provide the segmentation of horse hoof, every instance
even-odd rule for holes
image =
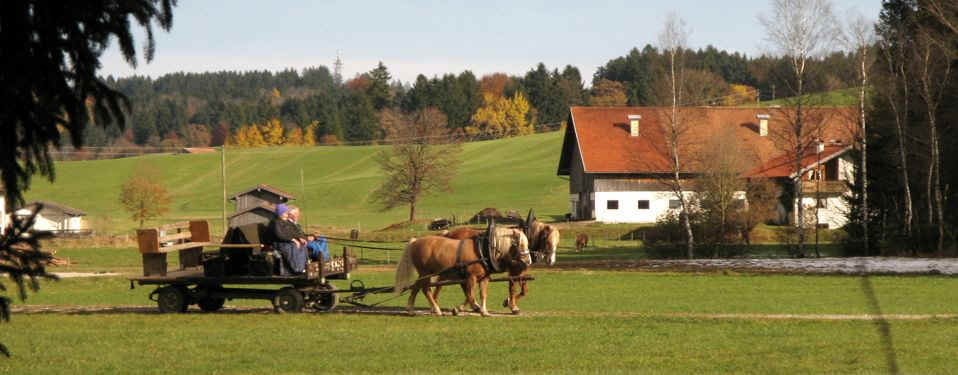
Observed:
[[[490,317],[491,315],[490,313],[486,312],[482,312],[480,313],[482,317]]]
[[[451,314],[454,316],[458,316],[459,314],[459,310],[458,308],[454,308],[451,310]]]
[[[516,309],[511,311],[512,315],[520,315],[520,310]]]
[[[506,301],[505,299],[502,303],[502,307],[508,307],[508,298]]]

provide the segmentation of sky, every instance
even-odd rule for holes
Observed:
[[[611,59],[624,55],[632,48],[655,44],[666,15],[673,11],[685,21],[690,32],[688,46],[696,49],[711,45],[724,50],[755,56],[771,50],[764,41],[764,30],[756,19],[759,14],[769,12],[769,0],[571,1],[562,0],[536,1],[429,1],[295,0],[275,1],[247,0],[182,0],[174,10],[173,28],[167,33],[155,27],[156,55],[152,62],[146,63],[140,53],[138,66],[135,70],[124,61],[115,43],[104,53],[100,74],[121,77],[136,75],[158,76],[178,71],[191,72],[302,69],[307,67],[325,65],[331,69],[338,52],[343,57],[343,76],[349,78],[372,69],[382,60],[395,79],[411,84],[419,73],[430,77],[470,70],[478,76],[499,71],[520,76],[542,62],[551,69],[572,65],[578,67],[588,84],[596,69]],[[877,19],[881,0],[833,0],[836,15],[843,16],[856,10],[870,19]],[[142,42],[144,33],[137,31],[137,42]]]

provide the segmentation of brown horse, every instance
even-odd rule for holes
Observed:
[[[408,300],[407,311],[412,314],[416,296],[421,289],[429,302],[434,314],[443,315],[437,301],[429,286],[433,279],[444,280],[456,280],[461,279],[466,300],[461,308],[470,305],[484,316],[489,316],[486,306],[488,284],[491,272],[479,262],[480,256],[473,240],[459,240],[438,236],[427,236],[422,238],[411,240],[403,254],[396,271],[395,289],[398,294],[407,289],[412,289]],[[497,249],[502,249],[500,253],[492,255],[491,261],[497,263],[501,269],[515,267],[514,263],[531,264],[532,260],[528,248],[528,240],[522,230],[507,228],[496,228],[492,237]],[[478,283],[481,303],[477,304],[474,298],[474,289]],[[415,279],[413,272],[414,268],[418,273],[420,279]]]
[[[588,246],[589,238],[587,234],[583,233],[578,233],[576,236],[576,252],[579,252],[584,248]]]
[[[534,262],[542,258],[549,267],[555,263],[555,253],[559,245],[559,231],[553,226],[534,220],[530,226],[531,230],[526,233],[531,233],[529,251],[535,255]],[[518,314],[520,310],[517,305],[518,300],[525,296],[528,291],[527,280],[509,280],[509,298],[503,302],[503,307],[509,307],[513,314]],[[480,234],[478,230],[466,227],[460,227],[443,233],[442,235],[449,238],[464,240],[473,238]],[[510,277],[520,277],[525,275],[529,269],[527,265],[513,263],[506,269]],[[433,298],[438,301],[438,295],[441,288],[437,287],[434,291]],[[518,286],[520,290],[516,291]]]

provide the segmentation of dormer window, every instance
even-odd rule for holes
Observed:
[[[766,114],[759,114],[756,116],[759,121],[759,132],[760,136],[764,137],[768,135],[768,121],[770,117],[770,115]]]
[[[639,136],[640,132],[640,122],[641,116],[636,114],[628,115],[630,126],[630,136],[635,137]]]

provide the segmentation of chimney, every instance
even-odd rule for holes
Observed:
[[[771,117],[767,114],[759,114],[756,116],[759,120],[759,132],[760,136],[764,137],[768,135],[768,119]]]
[[[627,115],[630,123],[630,136],[635,137],[639,136],[640,132],[640,123],[641,115],[635,114],[631,115]]]
[[[822,140],[818,140],[817,143],[817,152],[820,153],[824,152],[825,146],[825,142]]]

